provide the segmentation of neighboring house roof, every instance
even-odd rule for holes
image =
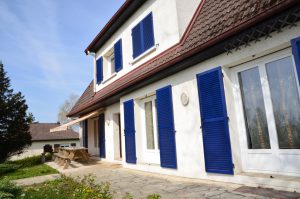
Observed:
[[[61,140],[78,140],[79,138],[79,134],[76,132],[70,129],[69,129],[65,131],[54,132],[50,132],[50,129],[60,126],[60,124],[58,123],[32,123],[34,124],[30,124],[30,132],[32,137],[32,141],[42,141]]]
[[[91,106],[99,108],[108,104],[104,103],[100,104],[107,99],[121,92],[125,89],[130,88],[146,79],[154,76],[166,69],[174,67],[174,65],[185,60],[198,53],[206,50],[222,41],[235,35],[253,26],[254,25],[267,19],[298,3],[299,5],[299,0],[267,0],[263,1],[259,0],[229,0],[225,1],[221,0],[202,0],[184,35],[179,43],[170,48],[141,65],[131,71],[105,87],[96,93],[93,93],[93,89],[86,89],[81,98],[77,104],[73,108],[68,115],[69,117],[76,116],[88,110],[92,111]],[[88,88],[94,85],[90,84]]]

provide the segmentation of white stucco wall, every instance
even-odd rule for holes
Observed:
[[[237,122],[233,90],[235,89],[232,83],[232,72],[231,68],[241,63],[246,62],[282,49],[290,48],[290,40],[295,37],[299,36],[300,30],[299,26],[292,29],[287,29],[281,33],[276,33],[272,34],[272,38],[265,40],[263,38],[261,42],[253,43],[247,48],[242,47],[241,50],[235,51],[231,54],[225,53],[196,65],[169,77],[135,91],[121,98],[120,110],[123,110],[123,102],[132,99],[138,99],[154,92],[158,89],[168,85],[172,85],[173,99],[174,119],[176,134],[177,162],[178,166],[178,170],[165,169],[151,165],[143,164],[141,153],[140,131],[142,122],[139,116],[139,106],[135,102],[135,120],[136,134],[137,162],[141,164],[135,165],[127,164],[123,158],[123,164],[125,167],[142,170],[183,176],[197,178],[212,178],[212,176],[219,176],[216,174],[206,174],[205,169],[202,136],[202,132],[200,128],[200,115],[198,93],[196,79],[196,74],[200,73],[219,66],[223,66],[224,81],[227,109],[230,120],[229,121],[230,134],[232,153],[236,173],[243,171],[239,131]],[[181,103],[180,96],[184,90],[189,95],[189,104],[185,108]],[[123,111],[121,111],[122,123],[122,133],[124,130],[124,120]]]
[[[200,4],[201,0],[176,0],[176,4],[178,23],[180,37],[183,35],[187,28],[198,7]]]
[[[189,0],[184,2],[177,0],[150,0],[145,3],[133,16],[129,18],[127,22],[121,26],[119,30],[104,44],[102,48],[98,50],[95,57],[97,59],[106,54],[120,38],[122,39],[123,59],[123,69],[112,76],[111,75],[105,61],[103,65],[104,77],[104,81],[100,84],[96,86],[96,91],[98,91],[112,82],[124,75],[138,66],[164,51],[175,44],[178,43],[184,31],[189,23],[199,4],[200,0]],[[131,29],[137,24],[146,16],[151,12],[153,13],[154,35],[156,47],[153,48],[148,51],[138,60],[133,60],[132,56],[133,52],[132,47]],[[94,71],[97,69],[94,65]]]
[[[76,146],[80,146],[80,141],[78,140],[65,140],[59,141],[60,140],[56,141],[34,141],[30,147],[23,152],[25,153],[23,153],[18,156],[13,156],[11,159],[11,160],[22,159],[26,157],[34,156],[36,155],[40,155],[42,152],[43,154],[43,147],[47,144],[53,145],[52,146],[53,150],[54,148],[54,144],[67,145],[71,145],[71,143],[76,143]]]

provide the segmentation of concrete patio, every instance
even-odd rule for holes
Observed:
[[[216,182],[204,180],[199,180],[156,174],[143,172],[122,168],[121,165],[102,162],[94,165],[64,170],[61,172],[69,176],[76,177],[91,174],[95,176],[97,183],[108,182],[111,184],[111,188],[115,193],[116,198],[121,198],[128,192],[135,198],[146,198],[147,195],[157,193],[163,198],[219,198],[228,198],[232,199],[239,198],[298,198],[300,195],[296,193],[275,191],[270,189],[259,189],[247,187],[241,185],[229,183]],[[257,193],[261,195],[256,195]]]

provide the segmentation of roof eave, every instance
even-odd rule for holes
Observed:
[[[126,0],[125,2],[113,16],[109,21],[88,46],[85,50],[85,52],[87,56],[89,52],[94,52],[94,53],[118,30],[121,25],[127,21],[129,17],[133,15],[140,6],[148,0],[137,0],[139,1],[131,0]]]

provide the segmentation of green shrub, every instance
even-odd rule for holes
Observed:
[[[153,195],[149,195],[148,194],[147,199],[159,199],[162,197],[158,194],[151,194]]]
[[[10,181],[4,179],[0,181],[0,198],[13,198],[20,194],[21,192],[21,188],[17,187],[15,184]]]
[[[15,196],[9,193],[1,192],[0,190],[0,199],[11,199],[15,198]]]
[[[52,159],[52,157],[53,153],[46,153],[45,158],[46,161],[51,161]]]
[[[113,194],[110,190],[110,186],[108,183],[96,184],[94,176],[88,175],[82,178],[77,178],[75,179],[62,175],[61,178],[53,181],[49,181],[42,184],[37,185],[24,188],[22,195],[23,195],[22,199],[39,198],[48,199],[52,198],[67,199],[113,199]]]
[[[42,158],[38,155],[39,156],[34,156],[25,158],[23,159],[12,161],[5,162],[7,163],[5,164],[8,164],[19,165],[21,168],[35,166],[41,164],[42,164],[41,159]]]

